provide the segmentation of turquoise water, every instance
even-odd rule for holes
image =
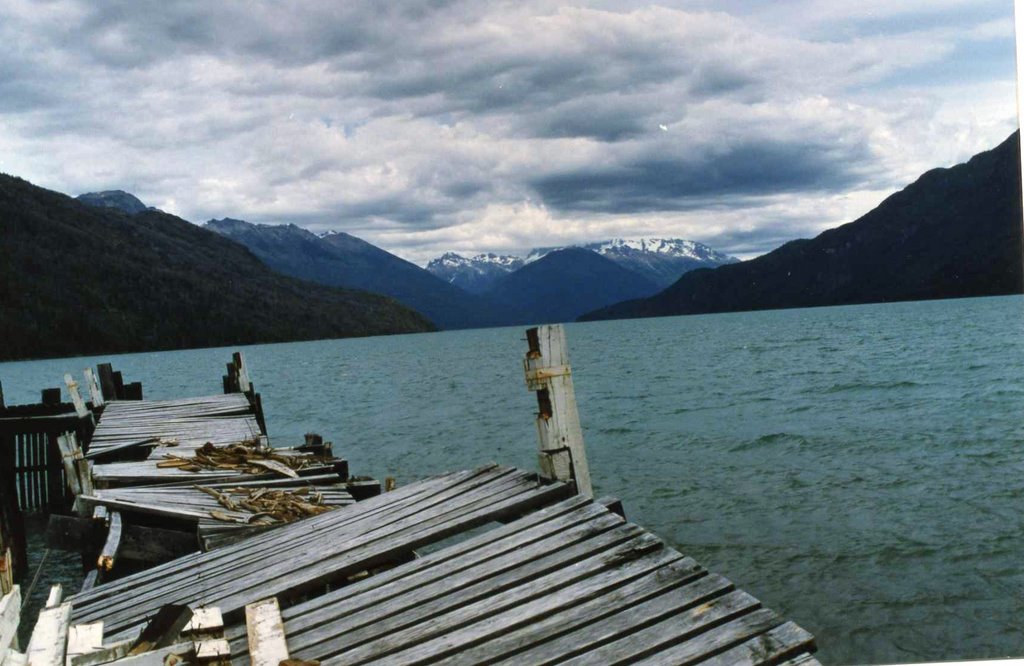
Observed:
[[[623,498],[629,519],[644,525],[817,635],[823,662],[868,663],[1024,655],[1024,344],[1024,298],[1009,297],[574,324],[567,327],[576,388],[595,490]],[[263,398],[271,439],[280,446],[297,442],[305,431],[321,432],[351,461],[353,472],[408,481],[427,474],[494,461],[535,468],[534,396],[525,390],[521,362],[526,346],[522,329],[494,329],[422,335],[243,347],[253,379]],[[0,377],[9,403],[35,401],[40,388],[58,385],[63,372],[110,359],[129,381],[142,380],[147,399],[219,392],[229,348],[0,364]]]

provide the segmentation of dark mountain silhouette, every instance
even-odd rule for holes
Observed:
[[[0,358],[6,359],[172,349],[423,331],[433,328],[425,319],[392,300],[360,292],[325,287],[285,277],[273,272],[242,246],[171,215],[150,210],[129,214],[114,208],[88,206],[65,195],[43,189],[15,177],[0,174]]]
[[[579,315],[595,308],[629,298],[641,297],[655,293],[658,286],[643,277],[590,250],[578,248],[567,248],[552,252],[539,259],[500,279],[486,295],[505,306],[518,323],[555,323],[575,320]]]
[[[96,207],[105,207],[114,208],[130,214],[142,212],[150,209],[139,199],[130,193],[120,190],[85,193],[76,197],[77,200],[85,204]]]
[[[441,328],[463,328],[501,324],[502,314],[484,299],[467,293],[430,274],[424,269],[349,234],[337,232],[319,236],[294,225],[265,225],[227,218],[207,222],[205,227],[245,246],[269,266],[280,273],[326,285],[358,289],[390,296],[424,315]]]
[[[687,314],[1009,294],[1022,293],[1022,216],[1019,135],[1018,131],[996,148],[952,168],[933,169],[856,221],[825,232],[811,240],[796,240],[751,261],[687,273],[669,288],[650,298],[616,304],[584,315],[583,320]]]

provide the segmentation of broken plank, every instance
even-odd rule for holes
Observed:
[[[134,638],[117,642],[110,645],[102,646],[98,649],[89,653],[77,655],[73,657],[69,655],[69,661],[67,666],[95,666],[119,660],[126,656],[134,641]]]
[[[97,566],[100,570],[108,572],[113,569],[121,542],[122,530],[122,521],[120,512],[113,510],[110,514],[110,520],[108,530],[108,534],[97,561]]]
[[[129,656],[135,656],[159,648],[169,646],[176,641],[182,629],[188,624],[194,612],[188,606],[169,604],[161,607],[155,615],[149,621],[141,632],[129,651]]]
[[[130,655],[112,662],[118,666],[175,666],[179,664],[191,663],[195,645],[191,642],[180,642],[166,647],[158,648],[135,655]]]
[[[224,622],[220,609],[216,607],[201,607],[193,611],[193,615],[190,621],[182,630],[182,634],[190,636],[197,635],[208,635],[222,633],[224,628]]]
[[[230,647],[228,641],[222,638],[201,640],[195,643],[195,657],[198,662],[218,661],[222,659],[228,659],[230,656]]]
[[[64,666],[65,652],[71,613],[71,603],[65,603],[59,606],[42,610],[31,636],[26,653],[28,661],[32,666]]]
[[[52,585],[45,604],[45,608],[54,608],[60,604],[63,597],[63,590],[60,584]]]
[[[245,611],[249,654],[252,666],[278,666],[280,662],[289,658],[287,643],[278,603],[276,596],[247,605]]]
[[[17,649],[17,630],[19,625],[21,601],[20,586],[15,585],[12,590],[0,599],[0,665],[4,662],[6,655],[9,650]]]
[[[74,625],[69,628],[66,661],[69,666],[75,657],[94,652],[103,649],[103,621],[93,623]]]

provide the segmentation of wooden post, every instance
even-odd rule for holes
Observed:
[[[5,408],[5,402],[4,398],[2,382],[0,382],[0,410],[6,409]]]
[[[78,390],[78,384],[75,382],[70,373],[65,373],[64,380],[75,408],[78,417],[83,419],[90,415],[90,413],[85,404]]]
[[[104,402],[103,395],[98,384],[95,376],[91,368],[86,368],[83,372],[86,386],[90,393],[94,409],[98,409],[104,406]]]
[[[112,379],[114,387],[115,397],[118,400],[124,400],[124,385],[123,376],[120,371],[114,371],[112,374]]]
[[[112,367],[110,363],[97,364],[97,372],[103,396],[105,401],[114,400],[117,398],[113,375]]]
[[[543,326],[526,330],[529,349],[524,362],[527,388],[537,393],[538,407],[537,423],[539,442],[539,462],[543,476],[567,482],[574,481],[579,494],[589,498],[593,495],[569,362],[564,328],[561,324]]]
[[[236,368],[238,378],[239,390],[243,393],[249,393],[252,389],[252,385],[249,378],[243,355],[239,352],[235,352],[233,355],[233,362]]]

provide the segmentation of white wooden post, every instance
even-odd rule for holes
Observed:
[[[252,385],[244,359],[244,357],[241,352],[235,352],[233,355],[233,360],[235,364],[238,375],[238,381],[240,390],[242,393],[246,393],[252,390]]]
[[[91,368],[86,368],[83,373],[84,375],[86,385],[90,393],[94,409],[98,409],[104,405],[103,395],[96,378]]]
[[[91,414],[88,410],[78,390],[78,383],[73,380],[71,373],[65,373],[64,380],[79,418],[85,418]]]
[[[539,461],[542,474],[546,477],[563,481],[575,481],[578,494],[588,497],[593,495],[569,362],[564,327],[560,324],[543,326],[526,330],[529,349],[524,362],[527,389],[537,392],[538,406],[537,425],[539,441]]]

